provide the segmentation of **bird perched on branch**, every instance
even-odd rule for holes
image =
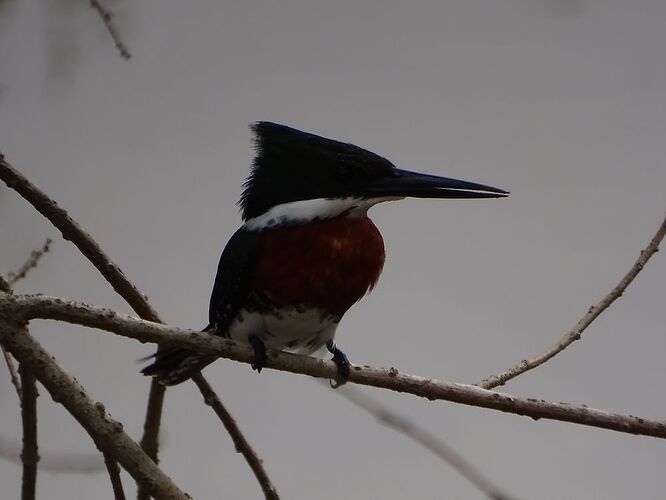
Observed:
[[[401,170],[381,156],[351,144],[336,141],[270,122],[258,122],[252,126],[256,139],[256,157],[240,199],[243,224],[229,240],[220,258],[209,307],[209,324],[204,331],[249,344],[255,349],[253,368],[260,371],[266,360],[266,347],[302,354],[312,354],[326,346],[337,366],[339,382],[344,382],[349,374],[350,362],[334,341],[336,329],[345,312],[375,286],[383,267],[385,254],[382,236],[367,214],[369,208],[379,203],[407,198],[500,198],[509,195],[506,191],[481,184]],[[166,385],[174,385],[186,380],[217,358],[183,349],[162,349],[154,355],[155,362],[141,371]]]

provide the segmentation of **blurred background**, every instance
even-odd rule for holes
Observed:
[[[377,206],[370,214],[384,235],[387,252],[385,271],[376,290],[348,313],[338,329],[337,342],[355,363],[395,367],[404,372],[472,384],[548,347],[616,284],[658,228],[666,207],[666,3],[660,0],[592,0],[320,1],[248,2],[106,1],[133,58],[122,60],[96,12],[84,1],[1,0],[0,4],[0,149],[8,160],[70,212],[100,243],[170,324],[195,328],[206,324],[208,300],[220,251],[240,222],[236,203],[253,154],[248,123],[269,119],[365,147],[387,157],[399,167],[482,182],[512,191],[507,200],[463,201],[407,201]],[[259,376],[247,366],[221,360],[204,371],[264,461],[268,472],[284,499],[475,499],[483,496],[444,463],[307,377],[265,371]],[[598,498],[664,498],[666,446],[663,441],[382,392],[366,390],[386,404],[405,413],[457,449],[502,488],[521,499]],[[663,384],[666,376],[666,258],[658,253],[626,293],[567,352],[500,389],[513,394],[576,403],[658,419],[666,418]],[[192,383],[167,391],[161,459],[166,472],[194,498],[258,498],[262,495],[250,470]],[[54,322],[34,322],[31,331],[136,438],[140,438],[148,386],[136,360],[154,349],[113,335]],[[14,271],[48,236],[54,239],[51,251],[16,291],[55,295],[131,312],[85,259],[24,201],[3,185],[0,189],[0,273]],[[72,419],[41,390],[39,424],[41,453],[95,453],[93,443]],[[112,498],[107,474],[73,475],[39,472],[38,489],[41,499]],[[0,367],[0,438],[20,442],[20,411],[4,365]],[[2,498],[19,498],[21,466],[3,459],[0,463]],[[125,475],[128,496],[133,495],[131,478]]]

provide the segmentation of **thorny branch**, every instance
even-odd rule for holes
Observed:
[[[506,371],[483,380],[476,385],[485,389],[491,389],[501,385],[523,373],[539,366],[561,352],[578,339],[589,325],[617,299],[622,296],[625,290],[644,267],[648,261],[659,249],[660,244],[666,234],[666,217],[646,248],[642,250],[639,257],[629,271],[611,291],[598,303],[590,308],[587,312],[570,331],[561,338],[553,345],[534,358],[522,361]]]
[[[406,393],[432,400],[443,400],[541,419],[550,419],[608,429],[627,433],[666,438],[666,421],[657,421],[565,403],[554,403],[532,398],[519,398],[506,394],[486,390],[473,385],[455,383],[399,373],[397,369],[352,365],[349,382]],[[22,321],[29,321],[33,319],[53,319],[105,330],[144,342],[151,342],[171,347],[178,347],[250,364],[254,361],[254,352],[250,346],[239,344],[231,340],[199,331],[181,329],[137,319],[111,310],[56,298],[43,296],[14,296],[0,298],[0,315],[5,314]],[[266,368],[307,375],[319,378],[336,379],[337,365],[333,362],[272,350],[268,350]]]
[[[90,0],[91,7],[98,13],[115,44],[120,54],[125,60],[129,60],[131,57],[130,53],[122,39],[113,21],[113,14],[103,6],[99,0]]]

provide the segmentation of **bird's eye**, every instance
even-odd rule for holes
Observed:
[[[342,164],[336,165],[335,178],[342,180],[346,180],[351,179],[354,175],[353,170],[349,166]]]

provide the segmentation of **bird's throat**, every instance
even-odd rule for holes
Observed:
[[[264,231],[261,238],[258,262],[253,289],[278,306],[300,306],[320,308],[330,312],[343,313],[370,290],[376,283],[382,270],[385,258],[383,239],[373,222],[366,216],[341,216],[301,225],[280,227]]]

